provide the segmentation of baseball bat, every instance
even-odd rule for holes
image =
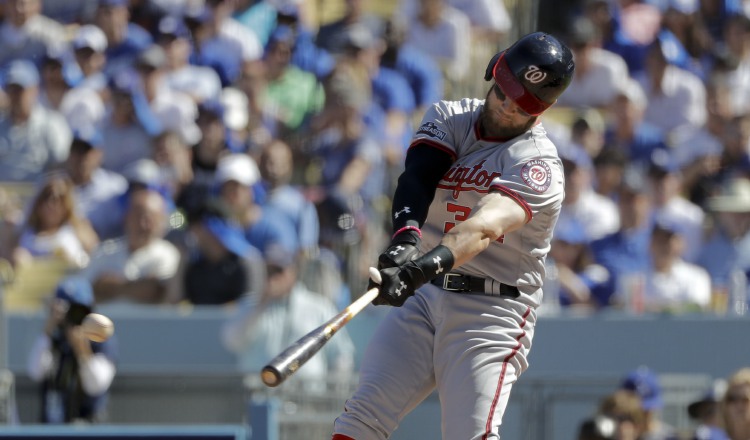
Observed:
[[[261,371],[261,378],[264,384],[270,387],[275,387],[279,385],[292,375],[327,343],[333,335],[343,327],[367,305],[377,297],[379,288],[373,287],[339,313],[318,327],[299,339],[270,361]],[[370,276],[377,281],[380,280],[380,273],[375,268],[370,268]]]

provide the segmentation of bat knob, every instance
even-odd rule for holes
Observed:
[[[369,273],[370,279],[374,282],[378,284],[382,284],[382,277],[379,271],[379,270],[374,267],[369,267]]]
[[[265,367],[261,373],[261,379],[264,384],[270,387],[275,387],[280,384],[281,380],[279,374],[273,369],[269,367]]]

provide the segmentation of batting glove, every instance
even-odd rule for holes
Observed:
[[[423,256],[406,262],[399,267],[380,268],[381,282],[371,279],[371,285],[379,285],[379,294],[371,304],[375,305],[390,305],[396,307],[402,306],[409,297],[414,295],[416,290],[430,280],[451,270],[454,263],[454,257],[451,251],[443,245],[439,245]]]
[[[417,227],[408,227],[394,233],[390,246],[383,252],[379,255],[378,262],[378,268],[398,267],[409,261],[417,257],[418,253],[418,246],[421,240],[421,233]]]

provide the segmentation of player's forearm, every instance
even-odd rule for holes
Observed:
[[[507,197],[498,193],[491,193],[484,197],[477,206],[468,219],[452,228],[441,240],[441,244],[447,247],[454,255],[454,268],[464,264],[486,249],[490,244],[498,239],[503,235],[520,227],[526,222],[526,212],[514,201]]]

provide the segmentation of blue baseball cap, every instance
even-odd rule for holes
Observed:
[[[90,307],[94,305],[94,296],[91,284],[87,279],[76,276],[72,276],[64,279],[58,284],[55,293],[55,298],[61,299],[71,303],[82,305]]]
[[[164,36],[178,38],[189,38],[190,33],[184,21],[181,17],[172,16],[168,15],[163,17],[159,22],[157,28],[158,36]]]
[[[643,409],[648,411],[657,410],[663,407],[663,402],[661,388],[657,375],[649,369],[645,367],[640,367],[626,375],[621,385],[621,389],[629,390],[638,394],[641,400]]]
[[[245,237],[241,229],[238,227],[217,216],[210,216],[202,220],[203,226],[228,250],[238,256],[246,256],[251,251],[252,247]]]
[[[103,143],[103,138],[102,133],[94,128],[90,128],[85,130],[77,129],[73,131],[73,143],[78,143],[83,144],[91,148],[101,148]]]
[[[4,82],[5,86],[12,85],[18,85],[24,88],[34,87],[39,85],[40,77],[38,69],[31,61],[25,60],[14,60],[7,66],[4,77]]]

